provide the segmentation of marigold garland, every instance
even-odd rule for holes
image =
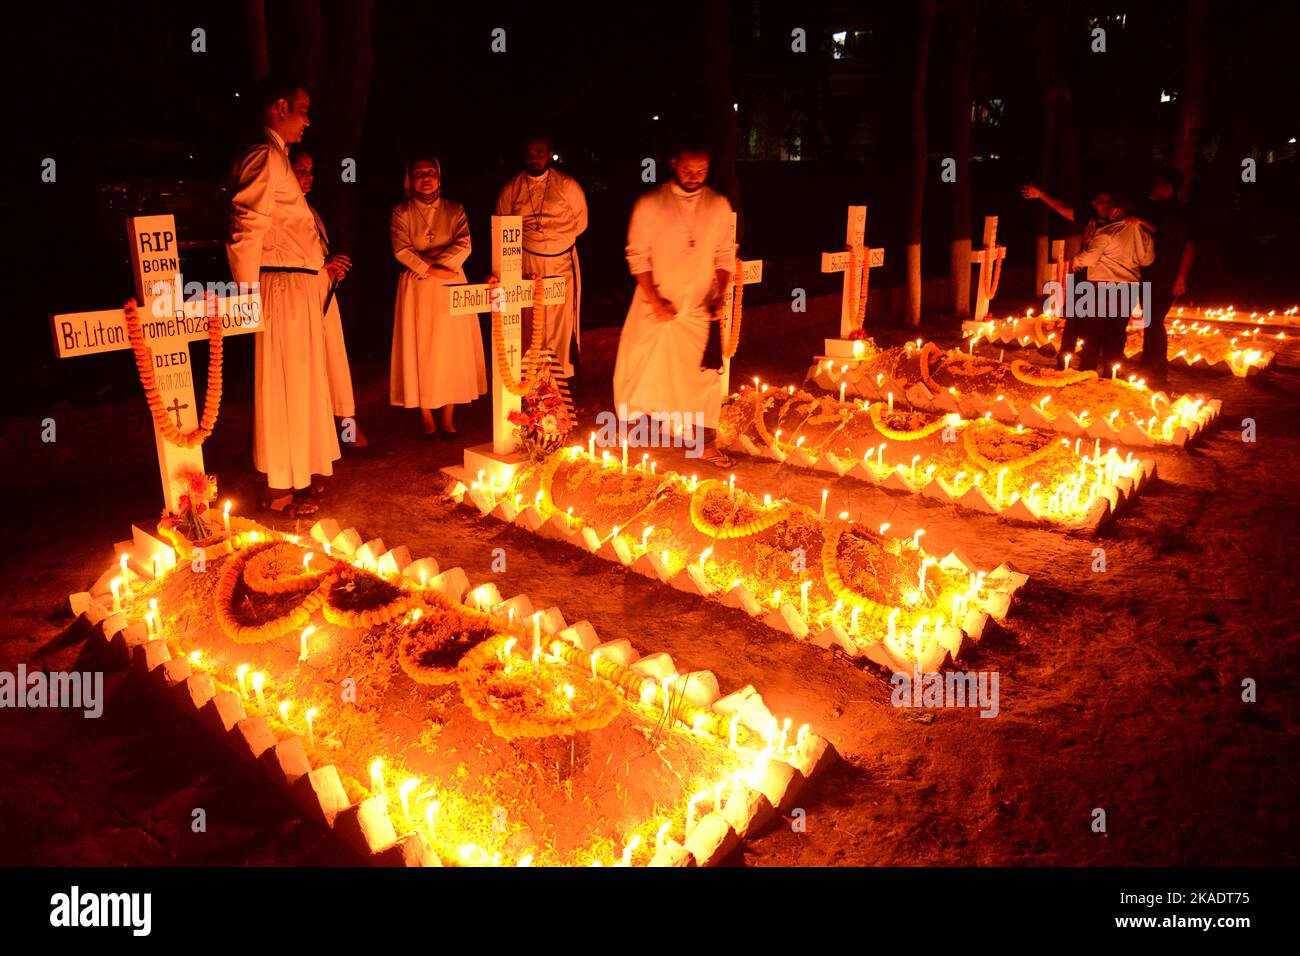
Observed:
[[[421,600],[418,594],[404,591],[373,575],[349,567],[326,576],[317,592],[322,596],[323,614],[327,622],[343,627],[361,629],[367,629],[384,624],[419,605]],[[386,602],[374,607],[365,609],[350,609],[341,607],[338,601],[338,593],[346,589],[347,583],[359,583],[363,582],[377,584],[397,592],[396,596]]]
[[[985,420],[981,419],[967,423],[963,432],[963,445],[968,455],[973,462],[991,473],[995,474],[1004,468],[1014,471],[1020,471],[1050,455],[1058,445],[1054,439],[1047,439],[1043,446],[1019,458],[1006,461],[996,461],[985,456],[979,446],[979,437],[985,430]],[[1022,433],[1028,435],[1039,435],[1040,433],[1027,431]]]
[[[880,402],[870,406],[869,415],[873,424],[880,433],[891,440],[903,442],[921,440],[938,431],[948,423],[946,416],[940,417],[934,421],[915,430],[898,430],[886,425],[882,419]]]
[[[301,555],[312,553],[286,541],[276,541],[268,548],[262,550],[248,559],[243,572],[245,585],[251,590],[264,595],[281,595],[316,588],[327,574],[326,570],[301,572]],[[283,573],[284,555],[290,551],[300,552],[298,559],[289,565],[296,570],[288,574]]]
[[[214,595],[215,614],[223,632],[233,641],[245,644],[264,643],[305,627],[324,599],[323,588],[318,588],[305,594],[303,600],[288,612],[257,625],[245,625],[239,621],[233,603],[235,594],[248,561],[279,542],[260,542],[234,554],[223,568]]]
[[[526,658],[516,655],[513,665],[521,675],[513,678],[499,656],[508,638],[499,636],[481,643],[466,654],[459,665],[461,697],[476,718],[488,724],[496,735],[505,739],[567,735],[600,729],[608,725],[623,708],[623,701],[604,684],[576,672],[568,683],[576,691],[571,699],[555,692],[560,688],[546,688],[539,677],[551,675],[547,669],[538,674]]]
[[[689,511],[692,523],[699,533],[716,539],[730,539],[748,537],[765,531],[787,519],[797,506],[787,504],[777,506],[744,525],[732,526],[715,524],[709,520],[704,510],[709,493],[714,491],[730,495],[730,485],[715,479],[707,479],[698,483],[690,498]]]
[[[1011,372],[1016,379],[1025,384],[1037,387],[1060,388],[1099,377],[1097,372],[1090,370],[1072,370],[1040,369],[1021,359],[1015,359],[1010,364]]]
[[[522,379],[515,379],[505,352],[503,327],[500,310],[497,306],[497,291],[500,283],[496,276],[490,276],[488,282],[491,313],[493,347],[499,379],[508,392],[521,397],[532,391],[546,372],[541,368],[535,368],[523,373]],[[541,307],[544,291],[543,279],[539,275],[534,282],[534,318],[529,353],[542,349],[545,323],[544,311]],[[540,313],[542,320],[537,321]]]
[[[838,551],[840,541],[847,528],[828,528],[823,536],[822,561],[823,579],[833,595],[850,607],[856,606],[867,612],[868,619],[886,617],[893,609],[864,596],[853,590],[843,581],[838,569]]]
[[[723,334],[722,349],[723,358],[729,360],[734,357],[738,348],[742,324],[743,302],[743,262],[738,256],[735,261],[734,287],[732,316],[730,324],[730,335]]]
[[[403,672],[415,682],[429,686],[434,686],[455,683],[462,674],[459,665],[465,654],[496,633],[493,620],[488,614],[439,605],[426,605],[423,616],[404,633],[398,643],[398,660]],[[462,635],[469,635],[480,631],[482,636],[461,649],[460,657],[446,667],[431,662],[439,654],[451,649]]]
[[[993,262],[989,269],[981,269],[981,278],[985,299],[992,300],[995,296],[1000,283],[1000,277],[1005,256],[997,255],[998,247],[996,243],[996,234],[992,246],[984,251],[985,257],[993,256]]]
[[[210,357],[204,405],[198,427],[191,432],[181,433],[166,411],[161,393],[157,383],[152,350],[145,343],[136,301],[132,298],[127,301],[124,308],[129,339],[134,353],[138,372],[156,428],[166,441],[175,446],[186,448],[199,447],[211,433],[217,421],[222,391],[222,349],[223,337],[221,323],[218,317],[208,315],[208,325]]]

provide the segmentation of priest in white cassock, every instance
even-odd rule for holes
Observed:
[[[420,409],[426,439],[452,440],[457,433],[453,421],[454,405],[471,402],[488,390],[482,337],[477,314],[451,315],[447,285],[467,282],[463,266],[471,251],[470,232],[464,206],[442,196],[441,164],[435,155],[419,155],[408,164],[404,200],[392,209],[390,235],[394,256],[404,268],[399,278],[395,307],[390,389],[392,405]],[[433,409],[441,409],[440,423],[435,423]]]
[[[349,256],[339,253],[331,253],[328,232],[318,209],[308,201],[326,257],[318,279],[325,290],[324,328],[328,376],[334,416],[341,428],[342,440],[356,448],[367,448],[368,441],[356,420],[355,400],[336,290],[352,266]],[[314,183],[314,160],[311,151],[300,143],[290,148],[289,154],[293,171],[305,196],[310,196]]]
[[[233,179],[230,232],[226,249],[235,282],[260,287],[264,330],[255,336],[254,465],[266,475],[268,487],[261,499],[263,507],[294,516],[314,513],[318,508],[306,498],[324,493],[323,478],[330,476],[340,453],[332,412],[323,324],[324,290],[318,277],[326,259],[314,218],[291,167],[286,146],[299,141],[308,125],[309,96],[299,83],[271,75],[258,84],[257,102],[263,127],[261,139],[236,163]]]
[[[709,152],[703,145],[687,144],[671,160],[672,180],[642,196],[635,204],[629,226],[626,259],[637,286],[619,341],[614,377],[614,399],[619,418],[628,421],[645,416],[671,428],[690,426],[689,435],[706,461],[728,468],[732,461],[713,444],[703,447],[709,436],[698,433],[698,425],[715,430],[722,398],[720,369],[702,368],[711,323],[720,320],[725,293],[735,268],[736,246],[730,231],[731,206],[725,197],[704,185],[709,172]]]
[[[587,229],[588,215],[585,193],[574,178],[551,167],[552,149],[548,137],[533,134],[524,143],[524,169],[504,185],[497,199],[495,215],[523,216],[523,244],[522,271],[523,275],[566,276],[567,299],[564,303],[543,307],[545,314],[544,346],[557,356],[564,377],[573,375],[570,348],[572,343],[580,344],[580,303],[581,277],[575,241]],[[534,308],[522,311],[522,342],[531,343]]]

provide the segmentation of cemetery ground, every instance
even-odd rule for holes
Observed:
[[[441,495],[441,467],[460,463],[462,447],[488,439],[489,400],[461,412],[457,444],[421,441],[417,415],[387,406],[387,363],[354,365],[360,418],[378,453],[339,462],[320,515],[466,570],[472,582],[496,581],[504,596],[521,593],[645,650],[667,650],[682,668],[714,670],[724,687],[754,683],[772,709],[829,737],[843,759],[804,793],[805,833],[778,824],[745,843],[732,862],[748,865],[1294,865],[1300,862],[1300,732],[1300,587],[1294,578],[1300,522],[1300,374],[1280,368],[1248,380],[1174,370],[1172,388],[1222,397],[1223,420],[1190,451],[1155,449],[1160,479],[1098,539],[1027,528],[842,480],[831,486],[831,507],[900,529],[926,528],[927,549],[940,554],[955,546],[986,569],[1008,560],[1031,576],[1003,626],[994,628],[961,667],[999,672],[999,714],[990,720],[968,710],[905,710],[891,706],[889,681],[723,608],[456,506]],[[70,712],[11,710],[0,713],[0,861],[11,864],[326,864],[354,862],[351,854],[315,825],[299,822],[291,805],[259,775],[181,722],[122,668],[106,675],[107,705],[98,721]],[[157,515],[158,489],[146,409],[137,394],[120,412],[143,426],[125,433],[102,474],[9,493],[0,670],[43,662],[50,669],[118,667],[100,646],[83,643],[65,599],[94,580],[133,521]],[[238,512],[252,515],[258,484],[250,462],[251,385],[231,382],[205,458]],[[800,334],[741,342],[732,383],[758,376],[776,385],[798,383],[832,323],[828,317]],[[816,506],[827,476],[738,458],[737,485]],[[591,363],[574,387],[582,442],[609,396],[610,363]],[[661,467],[726,477],[667,448],[656,455]],[[191,833],[191,810],[206,809],[207,833]],[[1241,442],[1242,418],[1257,422],[1257,441]],[[493,548],[505,548],[507,571],[492,573]],[[1093,808],[1106,809],[1107,833],[1093,832]],[[1246,677],[1257,682],[1258,702],[1241,702]],[[746,332],[762,323],[764,309],[746,313]],[[256,515],[279,528],[294,523]]]

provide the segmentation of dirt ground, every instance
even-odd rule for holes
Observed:
[[[986,569],[1008,559],[1031,576],[1006,622],[983,640],[967,666],[1000,671],[1000,714],[983,720],[975,710],[909,711],[892,707],[887,680],[752,622],[746,615],[676,592],[596,558],[455,507],[439,495],[440,467],[460,462],[460,445],[422,442],[415,416],[386,407],[387,368],[356,368],[362,417],[377,453],[341,461],[322,512],[383,541],[467,570],[472,583],[495,580],[504,595],[526,592],[537,606],[559,605],[568,620],[589,619],[606,639],[624,635],[645,651],[666,650],[682,669],[711,669],[725,689],[754,683],[773,711],[807,723],[834,742],[842,762],[805,792],[806,831],[778,824],[745,845],[735,861],[750,866],[905,865],[1275,865],[1300,863],[1299,589],[1294,579],[1300,519],[1295,470],[1300,458],[1300,375],[1279,369],[1248,381],[1175,370],[1173,388],[1222,397],[1222,422],[1192,451],[1156,451],[1160,480],[1098,540],[1027,528],[843,481],[832,486],[831,507],[902,529],[925,527],[929,551],[958,547]],[[47,710],[0,712],[0,864],[305,864],[349,862],[351,858],[318,828],[302,823],[269,785],[187,729],[121,671],[108,675],[109,704],[99,721]],[[128,483],[56,490],[17,500],[2,568],[7,610],[0,645],[0,669],[43,660],[52,669],[110,664],[83,645],[66,607],[66,593],[84,589],[112,558],[111,544],[158,507],[153,466]],[[252,503],[257,486],[247,458],[247,390],[229,390],[222,412],[227,437],[208,456],[222,465],[223,496]],[[800,381],[819,340],[810,333],[740,355],[733,374],[784,384]],[[740,460],[737,484],[816,505],[827,476]],[[609,381],[588,374],[575,389],[584,435],[595,412],[608,404]],[[482,400],[460,417],[466,444],[486,440],[489,402]],[[208,832],[190,832],[194,807],[207,810]],[[507,571],[493,575],[492,548],[506,548]],[[1257,441],[1241,441],[1245,417],[1256,421]],[[1257,683],[1257,703],[1241,701],[1246,678]],[[1106,833],[1093,832],[1094,808],[1106,810]],[[678,470],[707,473],[710,466],[683,462]],[[1097,547],[1104,549],[1105,572],[1094,571]]]

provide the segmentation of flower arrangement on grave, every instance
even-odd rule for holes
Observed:
[[[222,568],[213,598],[217,620],[226,636],[238,643],[247,644],[268,642],[305,627],[325,598],[321,587],[284,592],[262,593],[250,587],[244,573],[249,562],[279,546],[274,540],[249,545],[228,558]]]
[[[217,494],[217,483],[215,478],[195,469],[178,469],[171,486],[178,492],[178,506],[175,512],[163,511],[161,522],[162,526],[179,531],[183,536],[195,543],[206,541],[212,536],[205,519],[210,511],[209,505]]]
[[[460,689],[462,698],[476,718],[489,724],[496,735],[506,739],[566,735],[598,729],[609,724],[623,707],[623,702],[606,683],[563,661],[544,663],[540,654],[529,655],[515,648],[516,640],[500,634],[470,650],[460,662]]]
[[[455,683],[463,673],[458,666],[467,653],[499,632],[500,628],[489,614],[450,604],[431,594],[423,607],[411,611],[398,642],[398,661],[404,673],[419,684],[438,685]]]
[[[509,413],[509,421],[515,426],[514,433],[519,445],[528,456],[536,460],[541,460],[563,447],[566,438],[575,424],[573,415],[559,389],[550,381],[544,378],[535,383],[530,391],[523,396],[520,410]]]

